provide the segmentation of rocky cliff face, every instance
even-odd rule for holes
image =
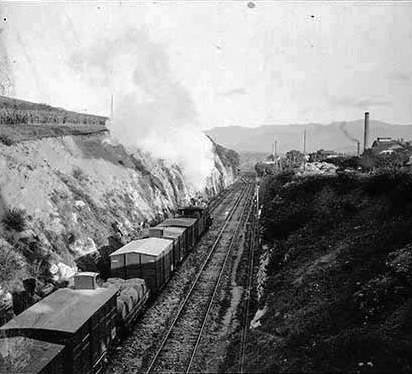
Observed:
[[[189,185],[179,167],[168,165],[164,162],[138,150],[130,152],[121,145],[113,145],[107,134],[87,136],[66,136],[58,138],[48,138],[17,143],[11,146],[0,144],[0,217],[3,223],[0,232],[1,265],[0,278],[3,288],[11,289],[18,286],[23,278],[35,277],[46,282],[50,280],[60,281],[69,278],[75,269],[75,259],[86,254],[104,250],[108,251],[142,232],[143,228],[152,222],[159,221],[180,205],[189,202],[191,198],[208,198],[232,182],[235,176],[236,165],[230,165],[215,152],[215,166],[203,192],[196,191]],[[24,222],[23,230],[16,222],[16,216]]]

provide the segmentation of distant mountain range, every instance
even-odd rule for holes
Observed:
[[[307,151],[310,152],[320,149],[331,150],[348,153],[356,153],[356,140],[360,140],[362,152],[363,143],[364,119],[348,122],[336,122],[326,125],[319,124],[293,125],[268,125],[252,128],[238,126],[218,127],[207,130],[206,133],[218,143],[224,146],[239,152],[262,152],[271,153],[273,140],[277,140],[279,153],[284,153],[292,149],[303,150],[303,134],[305,128],[307,133]],[[399,139],[412,140],[412,125],[392,125],[381,121],[370,120],[370,146],[377,137],[391,137],[394,139]]]

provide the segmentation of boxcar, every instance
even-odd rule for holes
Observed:
[[[110,255],[111,265],[111,276],[124,279],[141,278],[145,280],[147,286],[152,293],[156,293],[164,286],[171,276],[173,262],[172,255],[173,242],[169,239],[149,237],[143,239],[135,240],[122,247]]]
[[[80,374],[98,373],[102,370],[105,357],[111,345],[116,333],[116,299],[118,291],[114,288],[76,289],[62,288],[30,307],[3,326],[0,329],[7,337],[14,336],[23,336],[65,346],[64,352],[65,372]]]
[[[64,352],[65,346],[23,337],[0,338],[0,373],[17,374],[64,374]]]
[[[157,226],[164,227],[179,227],[186,228],[184,235],[184,242],[185,254],[191,250],[196,242],[198,238],[196,235],[196,228],[195,230],[197,219],[195,218],[187,218],[182,217],[176,218],[167,219]]]
[[[149,237],[156,237],[160,238],[169,239],[173,241],[173,257],[172,255],[173,261],[173,270],[177,268],[177,267],[182,261],[184,257],[185,253],[184,239],[186,228],[181,227],[165,226],[156,226],[149,229]]]
[[[186,206],[188,207],[179,208],[178,211],[181,217],[193,218],[197,218],[196,229],[196,237],[198,238],[207,230],[211,223],[208,207],[192,206]]]

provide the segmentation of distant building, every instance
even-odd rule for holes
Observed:
[[[309,154],[309,160],[310,162],[314,162],[325,161],[325,160],[330,158],[343,156],[343,155],[332,150],[325,150],[321,149],[317,151]]]
[[[412,141],[405,141],[402,139],[396,140],[389,137],[378,137],[373,143],[371,148],[372,154],[377,155],[382,154],[380,155],[390,154],[401,151],[412,151]]]

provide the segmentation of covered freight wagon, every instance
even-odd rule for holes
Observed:
[[[124,279],[141,278],[145,280],[146,284],[150,291],[155,293],[161,289],[170,278],[172,272],[173,258],[173,242],[168,239],[150,237],[136,240],[131,242],[114,252],[110,255],[111,265],[111,276]]]
[[[79,374],[97,373],[102,370],[104,359],[111,345],[116,333],[116,299],[118,291],[114,288],[76,289],[62,288],[30,307],[0,328],[0,332],[8,337],[15,336],[23,336],[65,346],[64,352],[65,372]]]
[[[0,338],[0,373],[15,374],[64,374],[64,345],[55,344],[23,337]]]
[[[185,248],[185,232],[187,229],[183,227],[163,226],[156,226],[149,229],[149,236],[173,240],[173,269],[177,268],[177,267],[182,261],[186,253]]]
[[[179,227],[186,228],[184,235],[184,242],[185,254],[191,250],[196,242],[198,238],[196,226],[197,220],[196,218],[188,218],[181,217],[177,218],[173,218],[167,219],[157,226],[164,227]]]
[[[192,218],[197,218],[196,229],[196,237],[198,238],[209,228],[211,224],[211,220],[208,208],[199,206],[189,206],[183,207],[178,209],[178,213],[183,217]]]

